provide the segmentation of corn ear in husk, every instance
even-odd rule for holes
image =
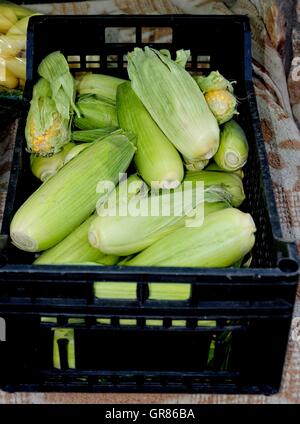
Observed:
[[[145,46],[145,49],[136,48],[128,54],[128,73],[132,83],[132,88],[144,105],[154,120],[167,137],[184,156],[191,161],[210,159],[218,149],[219,141],[219,128],[216,120],[209,108],[201,91],[192,76],[180,65],[154,49]]]
[[[126,80],[103,74],[98,74],[88,73],[79,79],[77,90],[80,95],[87,94],[91,94],[96,95],[106,101],[115,105],[116,101],[116,97],[117,87]]]
[[[239,176],[232,173],[215,171],[210,171],[206,170],[200,171],[187,171],[184,181],[190,181],[194,182],[199,181],[203,181],[205,189],[209,188],[215,191],[216,196],[219,190],[221,199],[226,194],[226,198],[229,204],[234,207],[239,207],[245,199],[245,196],[242,179]]]
[[[131,88],[130,82],[126,82],[118,86],[117,95],[117,110],[119,123],[122,128],[134,132],[137,136],[137,149],[134,159],[137,170],[144,180],[153,188],[176,188],[181,182],[184,174],[182,161],[178,152],[153,120],[142,103]]]
[[[127,132],[119,131],[108,136],[104,139],[93,143],[67,164],[60,169],[54,176],[40,186],[15,213],[10,226],[10,235],[13,243],[19,248],[26,251],[36,252],[48,249],[58,243],[80,225],[95,210],[96,202],[107,194],[98,189],[99,181],[110,181],[114,184],[118,183],[119,173],[126,172],[135,152],[135,136]]]
[[[220,146],[214,157],[215,161],[219,167],[227,171],[236,171],[242,168],[245,164],[247,160],[248,156],[249,148],[247,140],[245,133],[239,124],[233,120],[225,123],[222,129],[221,134]]]
[[[180,228],[154,243],[149,247],[137,255],[126,264],[129,266],[160,266],[205,267],[228,267],[237,261],[251,250],[254,244],[256,227],[250,214],[243,213],[237,209],[232,208],[228,208],[211,214],[206,217],[202,226],[194,228],[184,227]]]
[[[35,176],[43,182],[57,173],[60,168],[64,165],[64,160],[69,151],[75,146],[73,143],[67,143],[60,152],[50,157],[46,157],[38,156],[31,154],[30,159],[30,164],[31,170],[34,176]]]
[[[76,104],[80,112],[80,116],[76,116],[74,122],[75,126],[83,130],[87,130],[111,127],[117,128],[119,126],[117,116],[116,106],[101,99],[94,95],[87,94],[80,96]]]

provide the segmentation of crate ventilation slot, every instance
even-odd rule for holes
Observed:
[[[114,43],[136,43],[136,28],[134,27],[106,27],[105,30],[105,42],[109,44]]]

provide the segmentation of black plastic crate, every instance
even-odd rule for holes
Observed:
[[[39,16],[31,18],[28,31],[27,61],[28,65],[24,113],[19,124],[8,195],[1,233],[0,280],[0,314],[7,321],[7,342],[0,345],[3,357],[0,363],[0,385],[4,390],[125,391],[256,393],[272,394],[279,389],[298,277],[299,267],[295,245],[283,240],[271,183],[252,82],[251,57],[251,38],[248,19],[242,16],[171,16]],[[17,250],[9,242],[9,224],[14,212],[36,186],[36,181],[30,174],[24,140],[24,126],[33,84],[37,77],[37,66],[48,53],[58,50],[65,54],[74,73],[87,70],[126,77],[126,53],[135,47],[145,45],[169,49],[173,55],[178,48],[191,49],[191,59],[186,66],[193,73],[207,73],[211,70],[218,70],[229,79],[237,81],[236,94],[241,99],[239,120],[247,134],[250,146],[250,155],[245,171],[244,185],[247,198],[242,209],[251,213],[258,228],[251,269],[242,269],[123,267],[63,266],[32,266],[34,255]],[[73,327],[75,337],[76,369],[55,370],[52,363],[53,327]],[[137,281],[136,299],[112,300],[96,299],[93,290],[93,281]],[[189,299],[180,301],[157,301],[149,298],[148,282],[180,282],[193,285]],[[157,40],[157,28],[164,28],[164,35],[170,35],[170,42]],[[66,343],[60,343],[61,362],[66,365]],[[55,317],[55,324],[41,322],[41,316]],[[127,40],[113,40],[121,31],[125,33]],[[71,317],[84,319],[81,324],[72,324]],[[213,358],[209,358],[212,342],[216,343]],[[109,325],[99,325],[98,318],[109,320]],[[160,326],[149,325],[149,320],[160,321]],[[212,326],[203,326],[202,321],[214,321]],[[123,325],[124,319],[131,320],[131,325]],[[177,321],[184,322],[179,326],[173,324]]]

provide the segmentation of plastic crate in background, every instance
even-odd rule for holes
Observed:
[[[27,61],[28,66],[24,113],[19,125],[9,189],[1,234],[2,242],[0,277],[0,313],[7,321],[7,342],[0,346],[0,385],[5,390],[126,391],[256,393],[274,393],[279,389],[294,301],[299,267],[295,245],[283,241],[273,193],[252,83],[251,58],[251,41],[248,18],[240,16],[173,16],[39,16],[31,19],[28,32]],[[239,121],[246,131],[250,146],[250,155],[245,171],[244,185],[247,198],[243,205],[244,210],[251,213],[258,227],[251,268],[241,269],[126,267],[60,266],[32,266],[34,255],[17,250],[9,243],[9,223],[15,210],[36,187],[37,182],[30,173],[24,140],[25,119],[39,63],[50,52],[60,50],[67,58],[73,73],[87,71],[106,73],[126,78],[126,53],[135,47],[145,45],[169,49],[173,55],[180,48],[191,49],[191,57],[186,67],[193,73],[207,73],[211,70],[219,70],[228,79],[237,81],[236,94],[241,99]],[[137,282],[137,289],[126,299],[98,299],[94,294],[93,281],[120,282]],[[190,284],[192,288],[189,298],[178,300],[154,300],[149,288],[160,282]],[[68,361],[68,338],[57,341],[61,370],[53,367],[53,337],[59,328],[74,328],[75,369]],[[157,39],[157,28],[161,29],[166,37]]]

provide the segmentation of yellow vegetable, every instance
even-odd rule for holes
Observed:
[[[0,56],[5,57],[14,57],[18,55],[18,53],[26,47],[26,35],[1,35],[0,38]]]
[[[222,124],[228,121],[232,118],[234,114],[238,114],[237,109],[236,111],[237,105],[237,101],[234,95],[227,90],[210,90],[205,95],[205,99],[210,109],[216,118],[218,123]]]
[[[0,85],[4,86],[4,87],[12,89],[17,87],[19,82],[18,79],[10,70],[3,66],[1,66],[1,60],[0,62]]]
[[[25,17],[16,22],[13,26],[12,25],[7,33],[7,35],[26,35],[27,33],[28,22],[30,17],[32,16],[41,15],[40,13],[35,13],[33,14]]]
[[[0,33],[6,33],[17,21],[17,17],[13,10],[8,6],[0,4]]]
[[[15,57],[5,58],[5,64],[7,68],[8,69],[17,77],[23,80],[26,80],[26,59],[22,58]]]

